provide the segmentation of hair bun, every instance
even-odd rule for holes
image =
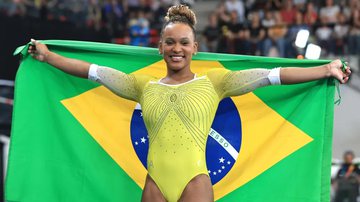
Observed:
[[[165,22],[182,22],[187,23],[193,27],[195,26],[196,22],[196,18],[195,14],[188,6],[182,5],[174,5],[176,6],[171,6],[168,10],[167,14],[165,17]]]

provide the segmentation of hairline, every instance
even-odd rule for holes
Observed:
[[[170,22],[166,22],[164,23],[160,33],[160,41],[162,40],[163,34],[166,27],[171,24],[184,24],[190,27],[192,31],[194,39],[195,42],[196,40],[196,32],[194,26],[193,26],[190,24],[186,22],[178,21],[172,21],[174,22],[168,21]]]

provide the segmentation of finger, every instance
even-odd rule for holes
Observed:
[[[29,48],[29,50],[33,51],[34,49],[35,51],[35,46],[34,45],[30,45]]]
[[[335,62],[340,65],[342,66],[343,64],[341,60],[340,59],[336,59]]]
[[[38,44],[36,43],[38,42],[34,39],[31,39],[31,43],[34,45]]]
[[[346,62],[342,62],[342,64],[346,69],[349,65],[349,63],[345,61]]]
[[[350,78],[346,76],[344,76],[340,79],[343,81],[345,81],[346,78]]]
[[[349,70],[346,70],[345,74],[348,75],[352,74],[351,73],[351,70],[347,69]]]
[[[348,80],[345,79],[348,77],[343,77],[343,79],[342,77],[340,81],[339,79],[340,83],[344,84],[342,83],[344,83]]]
[[[29,47],[28,52],[31,53],[29,52],[33,53],[31,52],[36,52],[36,49]]]

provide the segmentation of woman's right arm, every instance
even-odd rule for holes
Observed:
[[[31,39],[32,45],[29,46],[28,53],[34,58],[40,61],[45,62],[69,74],[79,77],[84,78],[88,78],[88,74],[90,65],[90,63],[76,59],[68,58],[62,56],[50,51],[45,44],[43,44],[33,39]]]
[[[103,85],[116,94],[121,97],[131,100],[138,101],[141,94],[141,90],[139,86],[144,86],[145,84],[151,77],[139,75],[135,79],[135,75],[127,74],[115,69],[103,66],[100,66],[79,60],[75,59],[67,58],[50,51],[47,46],[35,40],[31,40],[32,44],[29,48],[28,52],[34,58],[40,61],[45,62],[69,74],[83,78],[86,78],[99,83]]]

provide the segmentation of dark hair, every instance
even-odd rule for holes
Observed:
[[[196,24],[196,18],[195,14],[188,6],[179,4],[181,5],[172,6],[168,9],[167,14],[164,18],[165,23],[163,25],[161,32],[161,37],[163,34],[163,32],[167,25],[168,25],[171,23],[182,23],[187,25],[192,29],[195,40],[196,38],[195,26]]]
[[[349,150],[344,152],[344,157],[350,155],[353,157],[355,157],[355,155],[353,151]]]

